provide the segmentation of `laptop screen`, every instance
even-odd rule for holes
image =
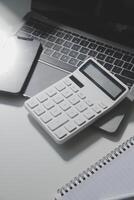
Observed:
[[[54,17],[56,17],[64,14],[65,15],[83,18],[83,19],[90,16],[92,20],[94,20],[94,16],[98,16],[97,15],[103,19],[110,21],[115,21],[124,24],[133,24],[134,26],[134,11],[133,13],[134,5],[134,1],[132,0],[108,0],[110,1],[104,0],[79,0],[81,1],[75,0],[32,0],[32,9],[43,13],[46,15],[50,15]],[[90,18],[87,19],[90,20]]]
[[[88,20],[85,19],[90,19],[90,17],[94,15],[96,9],[97,3],[100,0],[86,0],[82,1],[74,0],[32,0],[32,9],[52,18],[57,19],[61,21],[64,19],[64,21],[70,21],[70,19],[77,21],[79,17],[80,23]],[[93,18],[92,19],[93,21]]]
[[[52,19],[57,20],[62,23],[69,25],[91,33],[95,34],[122,44],[125,44],[133,47],[134,43],[134,1],[132,0],[105,0],[50,0],[32,0],[32,10],[40,13]]]

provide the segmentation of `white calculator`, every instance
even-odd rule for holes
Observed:
[[[126,85],[119,80],[95,60],[90,58],[86,61],[78,68],[71,74],[47,88],[25,102],[25,106],[33,117],[34,117],[47,133],[53,138],[55,142],[60,144],[63,143],[84,129],[91,124],[100,117],[110,110],[122,100],[126,97],[129,90]]]

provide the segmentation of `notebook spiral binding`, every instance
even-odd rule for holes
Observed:
[[[88,179],[88,178],[94,174],[104,166],[111,162],[111,161],[115,159],[121,154],[132,146],[134,145],[134,136],[128,140],[120,145],[112,151],[97,162],[96,163],[85,170],[76,177],[75,177],[68,183],[64,186],[63,186],[57,190],[57,194],[55,200],[57,200],[59,199],[71,190],[76,187],[84,181]]]

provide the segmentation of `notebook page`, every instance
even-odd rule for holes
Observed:
[[[103,200],[108,198],[115,197],[118,195],[122,195],[126,193],[134,193],[134,145],[127,150],[125,151],[120,155],[105,166],[85,181],[84,181],[75,188],[71,190],[66,194],[62,198],[62,200],[99,200]]]

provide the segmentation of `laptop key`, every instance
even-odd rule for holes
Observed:
[[[68,56],[64,55],[59,59],[62,60],[64,62],[69,62],[67,61],[71,58]]]
[[[58,52],[54,52],[52,55],[52,57],[57,58],[55,59],[59,59],[60,58],[62,54]]]
[[[47,39],[49,35],[48,33],[43,33],[45,34],[41,34],[40,37],[44,39]]]
[[[48,49],[48,48],[44,50],[43,53],[44,54],[49,55],[49,57],[52,53],[53,55],[54,50],[50,49]]]
[[[64,46],[61,50],[61,53],[66,54],[68,54],[70,51],[70,49],[65,47]]]
[[[72,40],[73,36],[70,34],[66,34],[64,37],[64,39],[69,41]]]
[[[112,72],[119,74],[122,70],[122,68],[115,66],[114,66],[112,70]]]
[[[88,53],[89,49],[84,47],[83,46],[80,50],[81,53],[86,54]]]
[[[90,43],[88,47],[91,49],[96,49],[97,45],[98,44],[92,43]]]
[[[123,54],[119,52],[115,52],[113,56],[115,58],[121,59],[123,55]]]
[[[82,47],[79,45],[75,44],[70,48],[76,51],[77,51]]]
[[[98,46],[98,48],[96,50],[99,52],[103,53],[106,49],[106,48],[102,46]]]
[[[71,58],[69,61],[70,64],[74,66],[78,63],[78,60],[74,58]]]
[[[128,55],[124,55],[122,59],[127,62],[130,62],[132,58],[132,57]]]
[[[58,31],[56,34],[57,37],[62,38],[63,38],[65,34],[62,32]]]
[[[122,60],[116,59],[114,63],[116,65],[120,67],[122,66],[124,62]]]
[[[89,45],[89,41],[85,40],[82,40],[80,43],[81,46],[87,47]]]
[[[28,33],[32,33],[34,29],[31,27],[25,25],[19,30],[24,31]]]
[[[57,38],[54,36],[50,35],[48,38],[48,39],[50,42],[54,42]]]
[[[40,32],[36,30],[36,31],[33,32],[32,35],[37,36],[41,35],[41,33]]]
[[[69,57],[70,56],[74,58],[76,58],[78,56],[78,52],[74,51],[72,51],[69,53]]]
[[[54,42],[60,45],[62,45],[64,42],[64,40],[60,38],[59,38]]]
[[[57,44],[53,46],[53,49],[57,51],[61,51],[59,50],[63,47],[62,46]]]
[[[124,69],[121,74],[122,75],[130,79],[134,80],[134,72],[129,71]]]
[[[107,56],[105,60],[107,62],[112,64],[113,63],[115,59],[113,57],[109,56]]]
[[[87,56],[83,54],[78,54],[80,55],[76,58],[82,61],[84,61],[87,57]]]
[[[108,63],[105,63],[104,66],[106,69],[110,71],[113,67],[113,65]]]
[[[114,50],[110,49],[108,49],[105,51],[105,55],[106,54],[110,56],[112,56],[114,54]]]
[[[96,57],[97,53],[96,51],[92,50],[90,50],[88,54],[89,55],[93,57]]]
[[[125,64],[124,62],[123,68],[129,70],[131,70],[133,66],[132,64],[126,62]]]
[[[46,42],[44,46],[48,48],[52,48],[54,45],[54,43],[47,41],[49,42]]]
[[[72,41],[73,43],[80,44],[78,43],[82,40],[80,38],[74,37]]]
[[[67,41],[62,45],[68,48],[70,48],[73,44],[74,43],[70,42]]]
[[[97,59],[104,60],[106,56],[105,54],[100,53],[97,55]]]

